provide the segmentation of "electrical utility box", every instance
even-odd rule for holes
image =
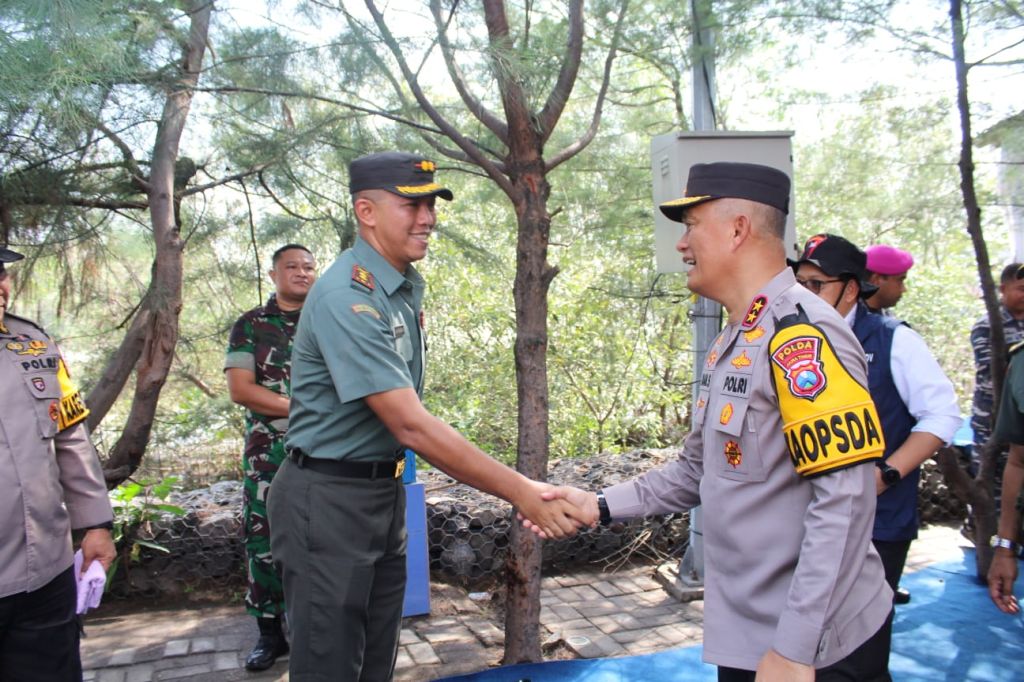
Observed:
[[[669,133],[652,138],[651,149],[655,227],[655,248],[657,271],[661,273],[683,272],[687,269],[675,247],[683,233],[683,225],[667,219],[656,206],[683,195],[690,167],[695,164],[722,161],[756,163],[773,167],[783,171],[792,179],[792,131],[758,132],[715,131]],[[795,200],[791,189],[790,209],[786,225],[786,256],[795,259],[799,252],[796,236],[794,216]]]

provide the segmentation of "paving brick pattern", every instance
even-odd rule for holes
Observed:
[[[144,682],[152,680],[187,680],[199,682],[279,681],[288,680],[286,659],[280,660],[268,672],[248,673],[241,666],[257,635],[254,623],[240,606],[219,606],[186,610],[164,610],[105,617],[102,609],[88,618],[82,648],[86,682]],[[586,571],[543,579],[541,603],[542,641],[546,643],[545,651],[560,651],[560,655],[584,658],[635,655],[702,642],[703,601],[681,603],[667,593],[653,577],[653,567],[641,567],[610,573]],[[501,622],[494,620],[493,613],[454,588],[444,587],[446,598],[458,593],[447,612],[406,619],[401,632],[395,678],[398,682],[417,682],[484,669],[500,663],[504,641]],[[935,526],[922,531],[921,538],[912,545],[907,571],[960,556],[963,540],[953,527]]]

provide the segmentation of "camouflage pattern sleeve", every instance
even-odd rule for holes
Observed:
[[[987,318],[982,318],[971,328],[970,339],[974,357],[975,373],[975,385],[972,406],[971,426],[974,432],[974,444],[983,445],[988,439],[992,429],[991,418],[993,403],[991,369],[991,345],[990,328]]]
[[[255,373],[256,369],[255,354],[255,336],[253,323],[246,314],[236,321],[231,330],[227,348],[224,369],[236,368],[249,370]]]

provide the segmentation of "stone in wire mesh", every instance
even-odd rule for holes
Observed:
[[[168,501],[186,509],[184,517],[163,516],[140,530],[140,537],[162,544],[168,553],[142,547],[138,561],[120,568],[111,585],[111,595],[121,597],[199,594],[240,595],[245,585],[244,555],[241,537],[241,482],[224,480],[207,488],[172,494]],[[427,491],[427,529],[432,579],[473,587],[490,584],[502,579],[509,546],[509,532],[514,519],[508,504],[456,482],[436,470],[420,471],[418,479]],[[683,553],[688,535],[688,513],[642,519],[586,531],[573,538],[543,543],[543,564],[545,573],[567,572],[578,566],[597,564],[612,569],[629,561],[660,562]],[[677,456],[677,449],[632,451],[628,453],[551,461],[548,480],[593,490],[634,477]],[[920,504],[922,524],[963,519],[964,507],[948,490],[936,465],[929,461],[922,468]]]

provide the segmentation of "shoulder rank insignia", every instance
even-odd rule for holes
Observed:
[[[852,376],[843,364],[823,331],[808,321],[801,310],[798,315],[789,316],[792,320],[784,318],[769,344],[773,384],[778,402],[784,435],[794,468],[799,475],[808,477],[879,459],[884,451],[884,440],[877,411],[868,390]]]
[[[767,297],[763,295],[758,295],[752,302],[744,318],[742,325],[742,329],[750,329],[754,327],[761,315],[767,307],[768,301]]]
[[[375,287],[374,279],[372,274],[362,266],[357,264],[353,266],[352,271],[351,280],[354,288],[362,288],[368,291],[373,291]]]

